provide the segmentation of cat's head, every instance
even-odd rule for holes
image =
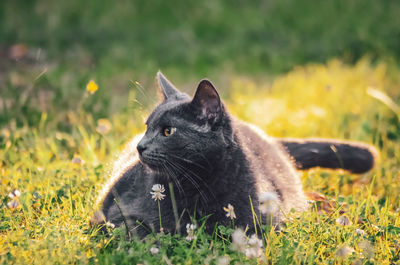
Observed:
[[[193,97],[181,92],[169,81],[165,77],[160,71],[157,75],[159,86],[163,95],[163,100],[153,111],[149,116],[146,122],[147,129],[145,134],[137,146],[141,162],[150,168],[166,174],[185,175],[190,170],[197,172],[200,170],[212,171],[216,159],[221,159],[232,137],[230,129],[230,119],[218,94],[212,83],[207,80],[201,80]]]

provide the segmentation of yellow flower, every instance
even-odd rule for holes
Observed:
[[[90,80],[86,87],[87,91],[91,94],[94,94],[98,89],[98,85],[92,80]]]

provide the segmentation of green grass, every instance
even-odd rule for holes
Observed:
[[[233,77],[231,82],[220,85],[226,88],[224,97],[231,111],[243,119],[255,123],[272,135],[303,137],[317,136],[354,139],[374,144],[381,152],[380,162],[372,173],[360,176],[350,175],[343,172],[327,172],[316,170],[303,173],[302,178],[306,192],[318,192],[326,196],[332,205],[327,213],[321,209],[328,202],[318,201],[311,210],[303,214],[290,213],[280,232],[268,229],[263,233],[266,259],[270,263],[298,263],[351,264],[355,262],[386,264],[399,262],[400,206],[399,168],[400,118],[385,104],[367,94],[367,87],[379,89],[399,105],[400,98],[398,70],[389,68],[385,64],[371,65],[368,60],[363,60],[352,66],[334,60],[325,65],[312,64],[275,78],[273,83]],[[206,235],[201,229],[197,230],[197,241],[188,242],[184,236],[154,234],[141,241],[135,239],[131,242],[126,241],[123,230],[117,229],[108,236],[103,236],[90,229],[88,222],[95,209],[96,197],[107,177],[107,169],[113,153],[121,149],[131,136],[143,130],[143,118],[147,112],[134,99],[140,92],[138,87],[131,87],[129,108],[109,118],[111,125],[110,132],[99,133],[94,115],[84,109],[87,104],[96,104],[100,91],[108,89],[101,87],[93,96],[83,91],[76,109],[56,119],[50,119],[47,113],[43,112],[34,126],[10,122],[1,129],[0,156],[0,201],[0,263],[7,264],[53,264],[76,263],[122,264],[143,263],[202,264],[207,261],[214,265],[221,257],[228,257],[232,262],[257,264],[257,260],[249,260],[242,254],[233,250],[229,241],[230,229],[220,228],[212,235]],[[13,209],[6,206],[13,200],[6,195],[16,189],[22,193],[17,199],[18,207]],[[347,226],[340,226],[336,221],[343,214],[352,222]],[[341,258],[339,250],[344,247],[352,248],[355,252]],[[152,255],[149,249],[154,246],[159,247],[159,254]],[[363,229],[367,235],[357,235],[356,229]]]
[[[75,60],[77,54],[87,56],[89,61],[102,66],[104,71],[118,72],[106,66],[109,60],[120,66],[128,66],[136,71],[141,69],[153,72],[155,68],[174,69],[180,72],[208,74],[217,68],[232,67],[237,70],[249,72],[270,70],[275,71],[289,70],[294,66],[310,61],[323,61],[334,56],[343,56],[353,61],[368,53],[379,58],[386,56],[400,58],[398,43],[400,39],[399,18],[400,4],[395,0],[375,1],[370,0],[336,1],[325,1],[309,0],[300,2],[291,0],[275,1],[230,1],[226,0],[201,2],[176,0],[169,2],[158,0],[150,2],[142,0],[113,2],[101,0],[77,1],[66,1],[33,0],[26,2],[2,1],[0,32],[5,43],[23,42],[36,47],[44,46],[51,57],[58,59],[61,52],[66,60]]]

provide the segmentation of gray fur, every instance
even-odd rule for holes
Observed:
[[[269,137],[258,128],[240,121],[230,116],[212,84],[206,80],[201,81],[193,99],[177,90],[162,74],[158,73],[159,82],[165,96],[163,101],[150,115],[146,123],[148,127],[138,145],[136,140],[129,145],[117,161],[111,179],[100,200],[100,216],[118,226],[127,225],[131,231],[142,237],[152,231],[160,231],[157,201],[152,200],[150,192],[153,184],[162,184],[165,188],[165,199],[160,201],[161,207],[163,229],[167,232],[175,232],[176,226],[168,183],[172,182],[181,224],[192,223],[191,217],[201,218],[207,217],[206,230],[211,232],[216,224],[229,225],[231,220],[227,218],[223,209],[229,204],[233,205],[236,213],[235,225],[254,231],[253,211],[259,218],[260,214],[259,207],[261,194],[268,192],[277,198],[278,207],[272,212],[263,215],[262,220],[273,220],[276,225],[282,220],[281,213],[294,209],[301,212],[307,209],[307,202],[302,189],[302,185],[292,163],[292,159],[287,151],[300,161],[306,161],[309,154],[314,156],[326,154],[319,152],[319,145],[313,145],[309,151],[295,152],[295,148],[288,143]],[[166,125],[176,128],[176,132],[167,138],[162,132]],[[320,166],[310,160],[307,167]],[[99,223],[98,217],[93,223]],[[357,149],[352,153],[357,155]],[[136,152],[136,145],[140,152]]]

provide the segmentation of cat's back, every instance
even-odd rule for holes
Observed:
[[[278,141],[264,133],[261,129],[253,125],[237,120],[233,120],[233,127],[238,139],[240,145],[245,155],[252,173],[256,181],[258,195],[264,192],[270,192],[275,193],[278,197],[284,210],[288,211],[292,208],[301,211],[307,209],[307,203],[302,188],[301,182],[293,166],[289,156]]]

